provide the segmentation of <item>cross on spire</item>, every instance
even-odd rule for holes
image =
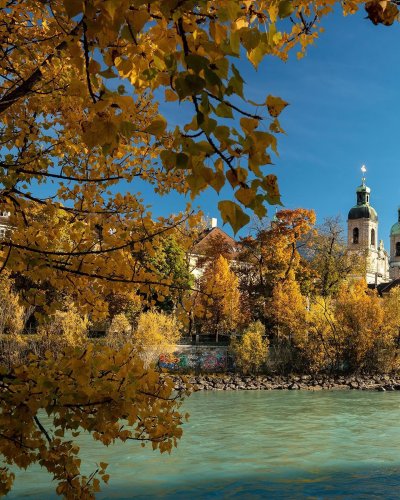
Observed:
[[[365,174],[367,170],[365,164],[363,164],[361,168],[362,176],[362,185],[365,186]]]

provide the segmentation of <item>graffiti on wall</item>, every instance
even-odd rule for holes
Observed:
[[[208,371],[213,372],[226,370],[229,364],[228,354],[226,349],[222,348],[201,348],[194,347],[183,351],[177,351],[171,354],[162,354],[159,359],[159,367],[174,371],[182,371],[186,370],[203,371]]]
[[[218,371],[225,370],[227,362],[226,358],[227,356],[226,352],[216,351],[210,351],[212,352],[207,352],[202,355],[200,364],[202,368],[206,371]]]

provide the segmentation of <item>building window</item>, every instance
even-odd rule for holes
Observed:
[[[358,228],[354,228],[353,231],[353,244],[358,244],[359,242],[359,230]]]
[[[375,246],[375,229],[371,229],[371,246]]]
[[[400,256],[400,242],[397,242],[396,245],[396,256]]]

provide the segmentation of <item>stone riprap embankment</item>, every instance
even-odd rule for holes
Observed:
[[[391,391],[400,390],[400,375],[342,376],[328,376],[324,375],[318,376],[307,375],[299,376],[247,376],[234,374],[232,375],[212,375],[186,376],[185,378],[193,387],[193,391],[210,390],[310,390],[314,391],[319,390],[362,390]],[[173,374],[177,390],[182,386],[181,377]]]

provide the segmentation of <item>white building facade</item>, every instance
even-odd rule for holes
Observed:
[[[10,216],[10,212],[4,211],[0,211],[0,241],[5,239],[8,231],[10,228],[9,220]]]

